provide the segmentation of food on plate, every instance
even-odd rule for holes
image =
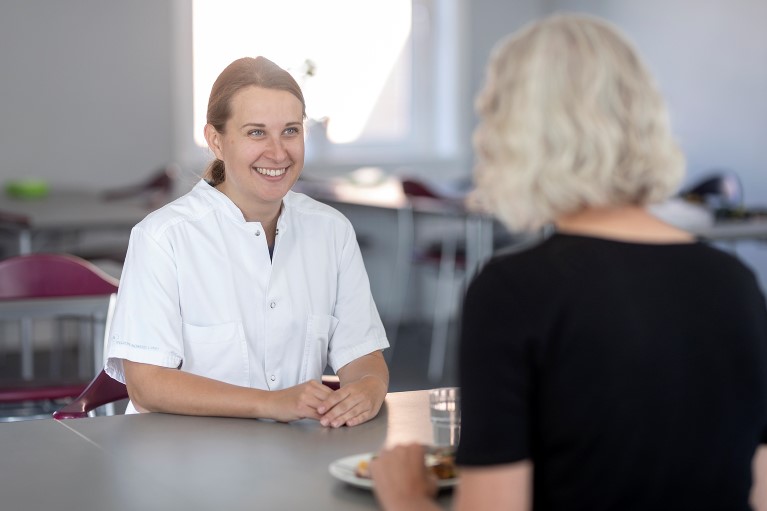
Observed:
[[[430,453],[426,455],[426,465],[439,480],[450,479],[457,477],[457,469],[455,463],[455,457],[454,452],[443,452]]]
[[[455,463],[455,457],[452,449],[448,450],[444,449],[437,449],[425,454],[425,463],[427,467],[435,476],[439,480],[452,479],[457,477],[457,469]],[[375,458],[375,454],[372,458],[365,458],[359,461],[355,469],[355,475],[360,478],[371,479],[370,468],[370,462]]]
[[[370,468],[370,462],[374,457],[369,459],[367,458],[360,460],[357,465],[355,471],[355,475],[360,478],[371,479]]]

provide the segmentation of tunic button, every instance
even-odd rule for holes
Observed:
[[[275,381],[276,379],[275,375],[271,375],[270,378],[271,381]]]
[[[261,232],[260,230],[257,230],[255,234],[256,236],[260,236]]]
[[[274,309],[276,306],[276,302],[272,301],[270,304],[270,308]]]

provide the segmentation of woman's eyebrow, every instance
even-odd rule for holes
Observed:
[[[266,124],[262,123],[249,122],[242,125],[241,128],[251,127],[264,128],[266,127]],[[296,121],[286,122],[285,126],[301,126],[303,122]]]

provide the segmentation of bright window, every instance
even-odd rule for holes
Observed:
[[[293,0],[289,2],[221,0],[193,0],[193,71],[194,131],[196,144],[205,147],[202,131],[209,92],[214,80],[225,66],[239,57],[263,55],[289,71],[301,85],[306,99],[309,128],[307,147],[307,159],[321,155],[339,157],[377,148],[382,153],[394,147],[406,151],[433,146],[425,119],[438,109],[434,104],[435,93],[430,86],[436,79],[431,47],[433,43],[431,15],[432,3],[421,0]]]

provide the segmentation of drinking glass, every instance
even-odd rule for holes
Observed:
[[[430,404],[430,415],[433,428],[433,442],[435,446],[455,448],[459,442],[460,436],[461,421],[460,408],[460,388],[456,387],[446,387],[433,389],[429,391]]]

